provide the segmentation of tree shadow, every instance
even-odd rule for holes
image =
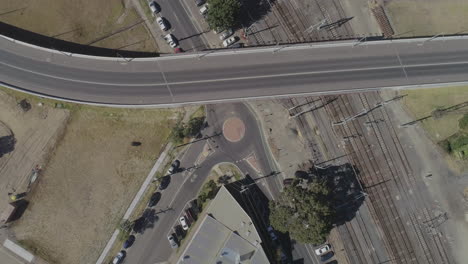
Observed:
[[[364,201],[366,194],[363,192],[362,187],[357,177],[359,174],[359,170],[349,163],[346,163],[341,165],[334,165],[321,169],[314,168],[309,171],[310,177],[309,181],[315,177],[319,179],[324,179],[332,191],[329,196],[333,206],[336,211],[336,216],[334,221],[334,225],[341,225],[352,220],[356,215],[356,213]]]
[[[241,0],[241,9],[239,17],[240,24],[238,30],[241,27],[248,27],[257,21],[261,20],[265,16],[266,16],[271,9],[271,5],[273,4],[274,0]]]
[[[133,231],[137,233],[142,234],[148,229],[153,228],[155,224],[158,220],[159,218],[157,215],[155,210],[153,209],[147,208],[143,213],[141,217],[134,221]]]
[[[16,140],[14,136],[15,135],[10,135],[6,136],[0,137],[0,158],[4,155],[9,153],[13,151],[15,148]]]

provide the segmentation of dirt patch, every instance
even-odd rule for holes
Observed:
[[[399,37],[426,36],[440,34],[453,34],[467,30],[466,26],[468,23],[468,2],[464,0],[445,0],[441,1],[433,0],[386,0],[385,3],[385,9],[395,31],[395,34]]]
[[[27,112],[23,110],[20,103],[25,98],[15,98],[0,90],[0,142],[1,146],[0,157],[0,193],[2,193],[0,201],[0,215],[3,210],[9,201],[7,193],[16,194],[27,192],[30,177],[32,169],[37,165],[42,165],[46,163],[48,159],[48,153],[55,145],[66,125],[69,114],[67,110],[59,109],[55,109],[49,106],[41,106],[30,104]]]
[[[155,47],[153,41],[143,22],[131,28],[128,27],[142,20],[132,7],[125,8],[124,1],[118,0],[111,1],[103,0],[83,0],[71,1],[49,0],[38,0],[34,1],[24,0],[3,0],[1,10],[2,14],[0,21],[40,34],[64,40],[84,44],[90,44],[94,46],[118,49],[125,49],[137,51],[148,51],[155,52]]]
[[[69,123],[63,138],[56,147],[39,183],[30,196],[31,203],[21,219],[12,228],[17,239],[30,250],[52,263],[93,263],[98,257],[144,179],[158,157],[168,138],[172,124],[172,119],[177,117],[176,110],[136,110],[87,107],[67,104],[63,105],[72,109]],[[131,141],[138,141],[143,143],[139,146],[132,146]]]

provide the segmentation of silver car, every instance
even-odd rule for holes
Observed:
[[[223,41],[223,46],[226,47],[227,47],[238,41],[238,38],[234,36],[235,37],[231,37]]]
[[[225,31],[219,36],[221,37],[219,37],[221,41],[222,41],[231,36],[234,32],[232,29],[229,29]]]
[[[155,1],[151,1],[149,4],[150,9],[153,13],[154,14],[158,14],[160,12],[160,8]]]
[[[159,16],[156,20],[157,23],[161,29],[161,30],[166,31],[168,28],[166,24],[164,19],[160,17]]]
[[[178,248],[178,246],[179,246],[174,237],[174,235],[169,235],[168,238],[168,240],[170,244],[171,248]]]

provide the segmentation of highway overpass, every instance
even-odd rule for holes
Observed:
[[[188,53],[155,58],[115,58],[97,57],[66,53],[34,46],[0,36],[0,84],[9,87],[40,95],[84,103],[93,103],[125,106],[136,105],[143,107],[152,105],[165,106],[175,106],[186,103],[199,103],[279,96],[288,96],[304,94],[324,94],[404,87],[423,87],[443,85],[455,85],[468,83],[468,37],[458,36],[430,39],[383,40],[368,42],[351,41],[304,44],[298,45],[211,51],[200,53]]]

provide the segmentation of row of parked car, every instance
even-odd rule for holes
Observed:
[[[155,207],[161,199],[162,195],[161,191],[167,188],[170,183],[171,175],[177,173],[180,169],[180,160],[175,160],[170,166],[168,170],[166,175],[162,177],[157,191],[152,194],[148,203],[147,206],[149,208]],[[112,264],[118,264],[122,263],[126,255],[126,250],[132,246],[136,239],[135,235],[132,234],[123,244],[123,249],[116,255],[112,261]],[[170,245],[174,248],[178,247],[178,244],[174,237],[169,236],[168,238]],[[188,230],[188,226],[184,216],[179,219],[183,229]]]
[[[163,36],[164,39],[168,44],[170,47],[176,49],[176,53],[177,52],[182,50],[178,49],[177,50],[178,43],[177,39],[171,34],[170,33]],[[169,24],[165,18],[161,16],[157,17],[156,18],[156,22],[159,26],[162,31],[164,32],[169,30],[170,28]],[[157,1],[153,1],[149,2],[149,7],[153,14],[155,16],[161,12],[161,8],[160,7],[156,2]]]

